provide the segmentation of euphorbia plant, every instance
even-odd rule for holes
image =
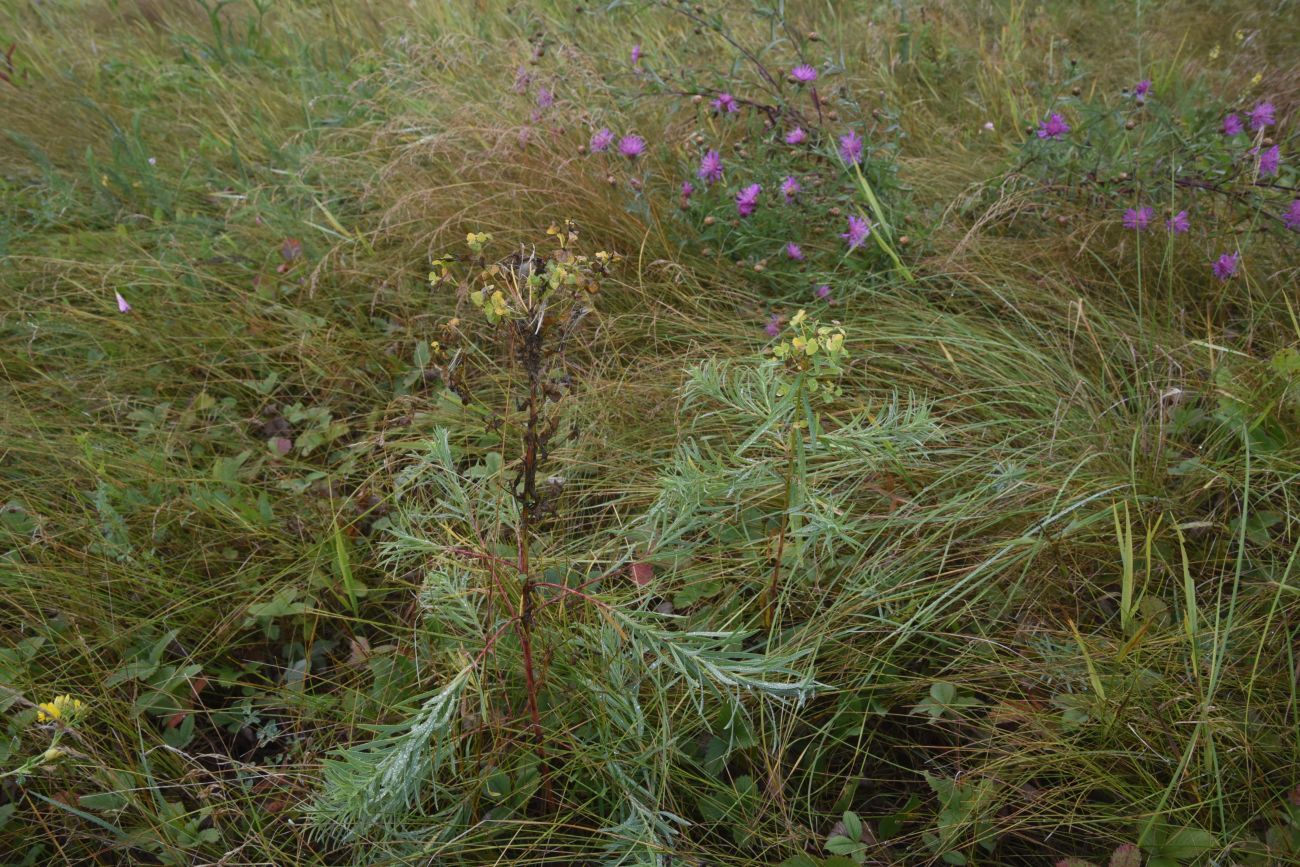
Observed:
[[[777,396],[789,401],[790,411],[785,419],[785,492],[775,559],[763,606],[765,623],[770,627],[774,622],[774,611],[787,538],[794,515],[797,494],[796,473],[803,464],[805,439],[815,444],[822,427],[812,401],[828,403],[843,395],[839,380],[849,356],[845,343],[845,331],[838,323],[829,326],[821,325],[801,309],[791,319],[783,339],[771,348],[772,364],[780,370],[783,380],[776,390]]]
[[[326,788],[314,807],[321,831],[354,839],[376,825],[411,827],[429,818],[448,836],[508,816],[573,807],[576,799],[612,826],[591,831],[598,847],[657,852],[676,831],[673,819],[656,800],[671,765],[684,759],[677,745],[748,719],[750,699],[780,703],[803,700],[815,686],[810,674],[791,667],[807,649],[760,651],[746,644],[748,630],[689,631],[681,620],[649,603],[656,591],[639,567],[647,546],[636,541],[634,527],[616,513],[602,520],[568,504],[582,495],[550,468],[553,450],[570,443],[583,388],[583,366],[569,364],[569,351],[581,349],[600,281],[618,257],[576,252],[577,228],[568,223],[552,227],[546,252],[525,246],[504,257],[489,254],[492,238],[472,233],[469,255],[437,259],[431,277],[437,288],[450,286],[480,313],[458,318],[444,352],[443,380],[463,408],[464,429],[439,428],[417,448],[395,485],[387,560],[399,574],[423,574],[420,602],[428,615],[418,645],[438,686],[403,724],[383,728],[373,741],[339,751],[325,765]],[[466,359],[482,359],[483,371],[469,370]],[[676,695],[670,702],[645,702],[651,696]]]

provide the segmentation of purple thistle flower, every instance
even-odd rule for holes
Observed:
[[[548,109],[554,104],[554,96],[551,90],[543,86],[538,91],[536,99],[537,106],[542,109]]]
[[[839,154],[846,163],[855,164],[861,162],[863,151],[863,141],[854,130],[850,130],[847,134],[839,138]]]
[[[602,152],[607,150],[616,138],[613,132],[607,128],[602,128],[592,135],[589,145],[590,152]]]
[[[1274,176],[1278,174],[1280,159],[1280,150],[1278,145],[1275,145],[1270,148],[1262,152],[1259,156],[1259,175],[1262,177]]]
[[[791,71],[791,75],[798,83],[803,84],[810,83],[816,80],[818,76],[817,70],[809,64],[802,64],[794,67]]]
[[[516,71],[515,80],[512,88],[515,93],[525,93],[531,80],[525,66],[519,66]]]
[[[1283,224],[1292,231],[1300,232],[1300,199],[1295,199],[1291,204],[1289,209],[1282,217]]]
[[[764,328],[767,335],[774,338],[778,336],[781,332],[781,317],[774,312]]]
[[[683,181],[681,188],[681,195],[684,200],[688,200],[695,191],[693,185],[688,181]]]
[[[787,176],[781,185],[780,189],[785,198],[787,203],[791,202],[796,194],[802,190],[801,186],[797,179],[792,176]]]
[[[1143,207],[1138,209],[1128,209],[1123,216],[1123,224],[1126,229],[1139,231],[1143,231],[1147,229],[1155,213],[1153,208],[1149,207]]]
[[[803,261],[805,257],[799,245],[793,242],[788,242],[785,247],[785,252],[789,259],[796,261]]]
[[[115,292],[115,297],[118,309],[120,313],[131,313],[132,307],[119,292]]]
[[[622,137],[619,142],[618,147],[621,154],[631,160],[635,159],[644,153],[646,146],[646,142],[642,137],[633,134]]]
[[[848,218],[848,231],[839,235],[848,242],[849,250],[852,251],[861,246],[870,233],[871,226],[868,220],[851,215]]]
[[[1134,86],[1134,93],[1136,97],[1144,98],[1149,92],[1152,86],[1152,81],[1148,79],[1144,79]]]
[[[1257,131],[1275,123],[1275,106],[1270,102],[1264,101],[1257,104],[1249,113],[1250,127],[1252,131]]]
[[[828,300],[831,294],[831,287],[827,284],[820,284],[815,289],[815,296],[820,300]]]
[[[757,184],[753,184],[744,188],[737,194],[735,199],[737,211],[740,217],[747,217],[751,215],[756,208],[758,198],[761,192],[761,185]]]
[[[784,139],[785,143],[792,145],[797,145],[802,143],[807,139],[807,135],[801,127],[797,127],[785,135]]]
[[[1230,113],[1224,117],[1222,124],[1222,131],[1225,136],[1235,136],[1243,132],[1244,128],[1240,116],[1235,113]]]
[[[1059,113],[1052,113],[1047,120],[1041,121],[1036,135],[1041,139],[1048,139],[1059,140],[1071,131],[1071,127]]]
[[[707,184],[711,185],[722,180],[724,175],[723,163],[718,151],[710,149],[702,156],[699,168],[696,176]]]
[[[1169,232],[1176,235],[1188,232],[1190,228],[1190,222],[1187,210],[1181,210],[1166,221],[1166,227]]]
[[[1237,253],[1229,254],[1224,252],[1215,262],[1212,267],[1212,271],[1215,277],[1222,281],[1226,281],[1236,275],[1240,255]]]
[[[733,113],[739,111],[739,105],[733,96],[728,92],[723,91],[711,103],[712,108],[717,112],[722,113]]]
[[[641,45],[638,43],[632,47],[630,55],[632,66],[638,66],[642,54]]]

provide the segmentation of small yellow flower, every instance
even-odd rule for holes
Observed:
[[[1251,82],[1250,82],[1252,86],[1257,86],[1261,83],[1262,79],[1262,73],[1258,72],[1252,77]]]
[[[85,703],[69,694],[56,696],[52,701],[38,705],[37,722],[48,722],[58,720],[70,721],[80,714],[86,707]]]
[[[791,318],[790,323],[791,326],[797,326],[801,324],[806,320],[807,316],[806,310],[801,309]]]
[[[449,267],[451,260],[442,258],[432,260],[431,266],[432,270],[429,272],[428,279],[430,284],[435,286],[446,280],[451,276],[450,267]]]
[[[1237,42],[1241,42],[1245,39],[1245,34],[1244,30],[1239,29],[1235,31],[1234,37]]]
[[[478,233],[471,232],[466,235],[466,242],[472,252],[477,253],[481,252],[483,248],[491,239],[491,234],[482,232]]]
[[[1220,45],[1216,44],[1211,50],[1209,54],[1209,60],[1216,60],[1220,56],[1221,50]]]
[[[66,755],[64,751],[56,747],[49,747],[42,755],[42,761],[46,763],[52,763],[57,761]]]

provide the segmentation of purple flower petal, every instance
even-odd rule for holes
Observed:
[[[791,70],[791,75],[796,82],[803,84],[810,83],[816,80],[818,76],[817,70],[809,64],[802,64],[795,67]]]
[[[753,213],[757,205],[758,198],[761,192],[761,185],[757,184],[752,184],[742,189],[737,195],[735,201],[738,214],[741,217],[748,217]]]
[[[722,180],[724,175],[724,169],[722,160],[718,151],[710,149],[702,156],[699,168],[696,176],[707,184],[711,185]]]
[[[855,164],[861,162],[863,151],[863,141],[854,130],[850,130],[846,135],[839,137],[839,154],[846,163]]]
[[[865,240],[870,234],[871,226],[868,220],[851,215],[848,218],[848,231],[839,235],[848,242],[849,250],[853,251],[863,244]]]
[[[1041,121],[1036,135],[1041,139],[1060,140],[1071,131],[1071,127],[1059,113],[1052,113],[1047,120]]]
[[[602,128],[592,135],[589,145],[590,152],[599,152],[606,151],[614,141],[615,137],[614,133],[607,128]]]
[[[1275,106],[1270,102],[1266,101],[1262,101],[1255,106],[1249,113],[1250,127],[1252,131],[1258,131],[1268,126],[1275,124]]]
[[[621,138],[618,145],[620,153],[629,159],[635,159],[644,153],[646,147],[646,143],[644,139],[637,135],[628,135]]]
[[[1238,253],[1229,254],[1224,252],[1215,262],[1212,267],[1212,271],[1215,277],[1222,281],[1226,281],[1236,275],[1237,269],[1240,257]]]

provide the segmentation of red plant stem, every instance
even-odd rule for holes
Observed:
[[[482,560],[506,566],[512,569],[518,570],[518,565],[500,557],[483,552],[461,547],[451,547],[447,549],[450,553]]]
[[[475,660],[475,664],[481,664],[502,634],[513,625],[513,621],[508,621],[500,626],[487,640]]]
[[[786,483],[781,526],[775,560],[769,586],[767,589],[763,615],[766,627],[772,628],[775,624],[774,612],[789,521],[790,504],[793,480],[793,437],[797,434],[793,428],[787,446],[787,462]]]
[[[538,707],[538,684],[532,646],[532,629],[535,607],[535,584],[529,572],[528,538],[533,510],[536,506],[536,477],[540,431],[538,403],[542,359],[538,333],[520,335],[524,341],[524,365],[529,378],[528,415],[525,431],[525,449],[522,471],[522,491],[520,495],[520,520],[517,533],[518,571],[523,580],[518,628],[523,658],[528,710],[545,800],[549,808],[554,806],[543,728]]]

